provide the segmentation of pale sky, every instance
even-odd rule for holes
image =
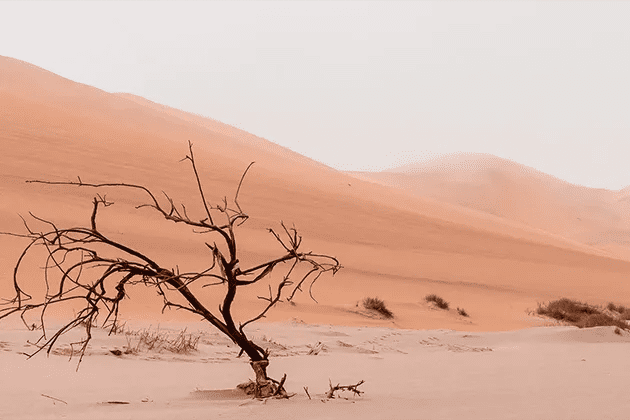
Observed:
[[[21,59],[78,82],[88,84],[110,92],[129,92],[160,103],[223,121],[341,170],[378,170],[439,154],[458,152],[483,152],[514,160],[571,182],[592,187],[617,189],[630,185],[630,2],[439,1],[395,2],[102,2],[0,2],[0,55]]]

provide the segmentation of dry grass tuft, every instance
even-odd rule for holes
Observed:
[[[442,298],[434,294],[430,294],[425,297],[426,302],[431,302],[435,303],[437,307],[441,309],[448,310],[449,308],[449,303],[447,302]]]
[[[120,324],[116,322],[113,322],[102,326],[102,328],[108,331],[108,335],[116,335],[123,334],[127,331],[128,333],[128,330],[126,326],[126,322]]]
[[[378,298],[365,298],[362,303],[365,308],[379,313],[384,317],[389,319],[393,317],[393,313],[386,307],[385,302],[377,297]]]
[[[189,354],[198,350],[198,345],[201,335],[187,333],[185,329],[181,331],[173,338],[166,332],[158,330],[152,332],[149,328],[134,332],[127,332],[127,348],[125,353],[131,353],[136,354],[145,351],[152,351],[159,352],[166,351],[178,354]],[[131,337],[136,337],[137,342],[133,345]]]
[[[469,315],[466,311],[465,309],[461,308],[458,307],[457,310],[458,314],[463,317],[469,317]]]

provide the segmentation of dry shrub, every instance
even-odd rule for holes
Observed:
[[[167,350],[174,353],[181,354],[187,354],[198,350],[198,343],[200,339],[200,334],[194,335],[186,332],[184,328],[178,335],[176,338],[168,342]]]
[[[587,304],[565,298],[561,298],[561,299],[549,302],[545,305],[539,304],[536,314],[547,316],[557,320],[568,322],[574,324],[578,322],[585,316],[602,313],[598,308]]]
[[[581,328],[586,328],[600,326],[614,326],[618,328],[629,329],[628,325],[623,321],[612,317],[606,314],[601,313],[599,314],[593,314],[587,315],[581,318],[575,325]]]
[[[607,308],[609,311],[618,313],[620,318],[624,320],[630,320],[630,309],[622,305],[615,305],[615,304],[611,302],[607,304]]]
[[[545,316],[561,321],[567,322],[580,328],[585,328],[599,326],[615,326],[625,330],[629,328],[627,323],[620,317],[614,317],[604,313],[601,309],[595,306],[565,298],[549,302],[545,305],[539,304],[536,313]],[[610,303],[608,308],[610,311]]]
[[[609,302],[607,306],[607,309],[612,312],[623,312],[624,309],[625,311],[625,307],[616,305],[612,302]]]
[[[377,297],[375,298],[365,298],[362,303],[364,308],[377,312],[386,318],[393,318],[393,314],[386,306],[384,301]]]
[[[458,306],[457,311],[460,316],[467,317],[469,317],[469,315],[464,308],[459,308]]]
[[[449,308],[449,303],[447,302],[442,298],[434,294],[430,294],[425,297],[426,302],[434,302],[438,308],[446,310],[450,309]]]

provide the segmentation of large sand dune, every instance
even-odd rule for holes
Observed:
[[[397,316],[393,322],[399,327],[420,328],[440,327],[473,330],[501,330],[528,326],[535,321],[524,313],[539,301],[564,295],[600,303],[611,300],[626,302],[630,297],[630,289],[625,280],[630,272],[630,263],[614,258],[613,254],[556,234],[500,217],[353,178],[259,138],[216,122],[127,95],[113,94],[73,82],[27,63],[4,57],[0,59],[0,194],[0,231],[20,231],[22,225],[18,215],[30,211],[63,224],[88,224],[93,190],[25,184],[28,179],[102,181],[129,182],[168,192],[176,201],[186,203],[192,214],[201,214],[190,166],[180,160],[187,153],[187,142],[192,140],[210,202],[219,202],[224,195],[232,196],[244,168],[252,161],[256,161],[241,190],[241,204],[252,218],[242,229],[243,259],[255,262],[276,252],[278,246],[263,228],[277,227],[280,220],[295,224],[305,238],[305,247],[338,256],[345,268],[334,278],[322,278],[314,290],[320,305],[300,296],[297,307],[280,308],[269,316],[273,319],[302,318],[306,321],[348,324],[375,323],[353,312],[356,302],[367,296],[383,297]],[[201,267],[204,263],[203,237],[163,221],[147,210],[132,209],[145,197],[114,191],[106,191],[116,204],[102,213],[102,223],[115,238],[120,238],[171,265]],[[1,289],[6,295],[8,279],[20,250],[18,239],[2,237],[0,260]],[[438,293],[457,306],[465,307],[472,316],[466,320],[450,312],[431,310],[422,299],[428,293]],[[515,200],[510,210],[514,214],[526,213],[531,200],[516,200],[519,192],[506,189]],[[148,310],[150,302],[127,302],[127,311]]]

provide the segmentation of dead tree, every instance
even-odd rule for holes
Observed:
[[[13,282],[16,296],[0,305],[0,319],[18,312],[26,324],[25,314],[31,311],[40,312],[42,335],[37,343],[38,349],[30,357],[44,350],[49,353],[60,336],[77,327],[85,327],[86,337],[75,345],[80,364],[91,338],[91,328],[96,325],[99,312],[106,314],[102,325],[111,325],[110,333],[116,328],[120,303],[127,295],[128,287],[139,284],[153,287],[163,299],[164,309],[173,308],[187,311],[200,316],[232,340],[249,358],[256,379],[247,389],[257,397],[286,396],[282,381],[276,381],[267,376],[269,352],[249,339],[244,329],[247,325],[264,317],[270,309],[284,298],[291,300],[297,292],[308,286],[310,295],[313,283],[324,273],[330,272],[334,275],[341,267],[338,260],[332,256],[300,251],[301,237],[295,228],[289,228],[281,222],[281,230],[268,229],[281,248],[281,254],[277,258],[246,268],[241,268],[235,231],[249,218],[238,203],[239,190],[252,163],[247,167],[240,180],[231,206],[225,197],[222,204],[214,206],[208,204],[195,161],[192,145],[189,141],[189,154],[183,159],[191,164],[203,212],[200,221],[189,217],[186,205],[178,205],[165,193],[162,202],[145,186],[123,183],[92,184],[83,182],[79,177],[78,182],[26,181],[54,185],[71,185],[80,188],[112,188],[136,190],[147,196],[148,201],[135,208],[150,208],[162,215],[166,220],[192,227],[196,232],[214,236],[213,241],[204,242],[211,255],[211,263],[204,271],[183,273],[176,269],[168,269],[145,254],[116,240],[111,239],[97,227],[98,211],[113,204],[100,194],[93,198],[90,227],[60,228],[52,222],[30,214],[33,218],[48,227],[42,231],[36,231],[23,219],[27,234],[10,234],[30,239],[14,267]],[[258,297],[265,302],[257,315],[237,325],[232,313],[233,302],[240,288],[257,284],[279,266],[285,266],[285,272],[273,289],[269,285],[269,296]],[[46,290],[45,297],[36,299],[25,291],[19,275],[26,255],[37,245],[44,247],[47,255],[43,273]],[[73,318],[50,336],[44,324],[47,309],[51,306],[79,302],[80,309]],[[193,284],[205,287],[215,286],[224,293],[218,312],[211,311],[190,288]],[[306,269],[294,280],[299,265],[306,265]]]

